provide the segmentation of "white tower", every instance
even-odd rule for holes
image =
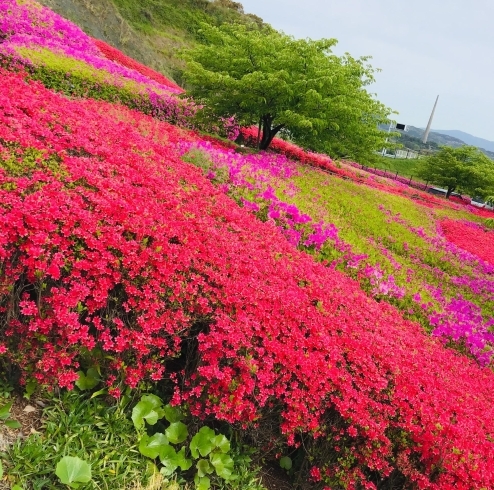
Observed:
[[[427,127],[424,134],[423,141],[424,145],[427,141],[428,137],[430,131],[433,118],[437,104],[439,96],[438,94],[433,108],[431,113]]]

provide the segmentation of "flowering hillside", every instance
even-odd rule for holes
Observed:
[[[475,223],[467,227],[472,247],[479,252],[475,255],[449,242],[441,230],[449,222],[442,217],[456,209],[458,216],[468,216],[458,204],[447,203],[443,207],[440,199],[419,194],[405,185],[370,176],[360,175],[345,170],[345,181],[314,171],[306,166],[312,155],[307,155],[303,166],[283,156],[270,154],[242,155],[230,149],[212,146],[210,142],[180,144],[185,158],[203,167],[207,176],[215,182],[222,178],[221,188],[258,217],[276,224],[291,244],[312,254],[332,268],[336,268],[359,280],[362,288],[379,301],[387,301],[399,307],[407,317],[420,321],[426,329],[460,351],[469,353],[484,365],[490,364],[493,350],[491,327],[493,323],[493,268],[487,259],[494,233]],[[340,169],[327,158],[324,169],[339,176]],[[319,162],[324,163],[321,156],[315,155]]]
[[[494,488],[494,376],[491,370],[493,269],[490,254],[493,233],[457,220],[466,217],[480,224],[482,218],[467,214],[460,204],[443,208],[438,198],[416,205],[416,191],[337,167],[329,158],[297,150],[302,164],[284,155],[249,153],[181,128],[118,104],[56,93],[30,78],[31,55],[42,45],[59,60],[69,55],[111,75],[100,83],[112,85],[116,75],[150,87],[164,81],[105,47],[115,61],[93,62],[96,47],[73,26],[31,2],[8,1],[2,3],[3,54],[10,59],[20,57],[28,66],[0,72],[0,364],[19,370],[21,382],[72,389],[81,369],[96,366],[109,393],[118,399],[124,390],[165,379],[173,385],[172,404],[186,406],[196,417],[215,419],[252,432],[266,447],[306,450],[309,462],[305,476],[315,488],[372,488],[467,489]],[[480,236],[487,245],[478,252],[457,236]],[[82,40],[64,48],[53,39],[72,32]],[[315,165],[347,177],[344,181],[306,165]],[[165,83],[158,90],[174,89]]]

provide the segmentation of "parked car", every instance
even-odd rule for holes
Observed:
[[[494,210],[494,206],[491,205],[486,203],[485,202],[484,200],[478,197],[475,197],[471,199],[471,205],[477,207],[486,209],[490,210]]]

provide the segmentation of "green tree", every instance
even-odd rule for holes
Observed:
[[[191,95],[215,117],[235,116],[240,124],[259,126],[259,148],[266,149],[279,132],[309,149],[345,156],[357,157],[382,148],[387,135],[377,127],[382,123],[389,123],[390,110],[378,101],[364,88],[374,81],[374,70],[368,63],[368,57],[356,59],[347,54],[340,57],[333,55],[331,49],[336,43],[336,39],[298,40],[266,26],[262,28],[237,24],[215,27],[202,24],[202,43],[184,53],[187,65],[184,75],[187,85],[187,95]]]
[[[424,159],[418,170],[418,176],[429,182],[436,184],[447,189],[446,197],[449,198],[452,192],[456,191],[467,194],[473,197],[484,197],[494,193],[494,162],[482,153],[478,148],[471,146],[463,146],[456,148],[448,147],[444,146],[436,153]]]

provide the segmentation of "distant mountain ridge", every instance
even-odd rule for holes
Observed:
[[[490,151],[494,152],[494,141],[487,140],[479,137],[477,137],[459,130],[440,130],[434,129],[433,131],[440,134],[447,135],[452,137],[457,138],[462,141],[469,145],[478,147]]]
[[[438,145],[443,145],[457,147],[464,145],[465,143],[464,141],[458,138],[449,135],[437,133],[434,131],[430,131],[428,138],[428,143],[435,143]],[[422,140],[425,131],[423,128],[419,128],[412,126],[408,126],[407,136],[421,140]]]
[[[459,147],[465,145],[465,144],[478,147],[484,153],[492,159],[494,159],[494,142],[474,136],[459,130],[431,130],[428,137],[428,141],[427,145],[432,145],[432,147],[443,146]],[[407,140],[414,140],[416,143],[414,149],[427,146],[421,143],[425,131],[423,128],[419,128],[412,126],[408,126],[408,131],[403,134],[402,142],[407,146]]]

